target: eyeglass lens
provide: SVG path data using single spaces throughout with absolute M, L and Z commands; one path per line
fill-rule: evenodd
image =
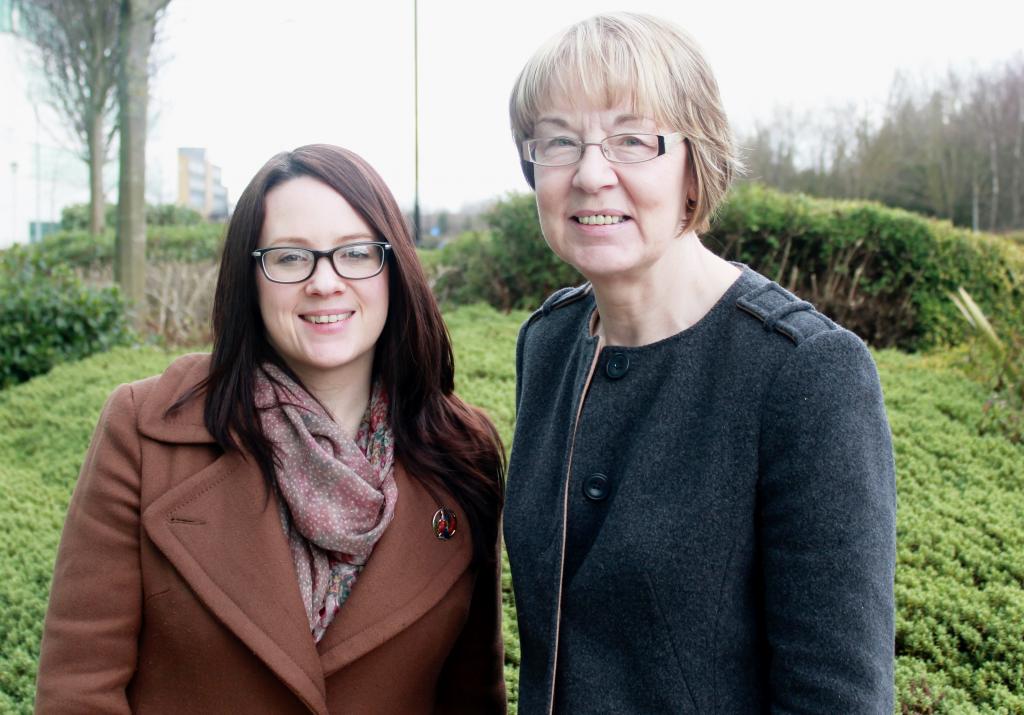
M 605 138 L 600 144 L 602 151 L 608 160 L 623 163 L 635 163 L 649 160 L 658 156 L 659 146 L 658 135 L 650 134 L 622 134 Z M 533 151 L 534 159 L 537 163 L 555 166 L 573 164 L 581 158 L 584 144 L 578 140 L 565 137 L 534 139 Z
M 263 254 L 262 259 L 268 278 L 281 282 L 297 282 L 304 281 L 312 275 L 315 269 L 316 254 L 307 249 L 283 247 L 270 249 Z M 384 260 L 384 247 L 377 244 L 365 243 L 337 247 L 331 256 L 335 270 L 344 278 L 355 279 L 370 278 L 381 271 Z

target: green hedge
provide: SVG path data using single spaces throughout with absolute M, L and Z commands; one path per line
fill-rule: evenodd
M 1024 253 L 1018 245 L 999 236 L 972 233 L 942 222 L 874 203 L 818 199 L 782 193 L 752 183 L 736 188 L 717 216 L 706 243 L 726 257 L 748 263 L 805 298 L 877 347 L 894 346 L 909 350 L 962 342 L 967 326 L 948 296 L 962 285 L 998 324 L 1020 328 L 1024 323 Z
M 954 364 L 958 357 L 909 355 L 889 350 L 876 353 L 894 436 L 899 499 L 898 526 L 896 670 L 897 714 L 991 715 L 1024 712 L 1024 526 L 1024 449 L 996 436 L 979 436 L 976 427 L 987 388 L 964 377 Z M 161 371 L 173 356 L 150 349 L 118 349 L 75 364 L 59 366 L 50 374 L 0 393 L 0 532 L 6 535 L 0 546 L 0 712 L 30 713 L 39 635 L 61 522 L 88 439 L 105 397 L 116 384 Z M 526 313 L 502 315 L 487 307 L 473 305 L 446 314 L 456 349 L 458 391 L 469 400 L 488 409 L 508 446 L 511 435 L 514 392 L 513 358 L 515 335 Z M 504 578 L 506 672 L 514 711 L 519 649 L 507 570 Z
M 439 257 L 430 262 L 435 277 L 434 292 L 442 302 L 456 305 L 485 302 L 501 310 L 536 308 L 551 292 L 566 285 L 581 283 L 583 279 L 575 269 L 556 258 L 546 244 L 540 231 L 533 194 L 511 194 L 498 203 L 486 216 L 489 232 L 468 232 L 441 248 Z
M 225 225 L 212 223 L 201 223 L 193 225 L 147 225 L 147 258 L 153 261 L 176 261 L 197 262 L 219 259 L 225 231 Z M 66 265 L 72 268 L 89 268 L 112 264 L 115 252 L 115 235 L 113 229 L 109 229 L 97 237 L 89 234 L 87 230 L 62 230 L 49 235 L 38 244 L 31 245 L 27 249 L 35 252 L 44 260 L 53 265 Z
M 999 236 L 971 233 L 919 215 L 866 202 L 824 200 L 785 194 L 753 184 L 737 186 L 721 209 L 704 243 L 728 259 L 744 262 L 787 287 L 877 347 L 893 346 L 912 350 L 962 342 L 966 325 L 947 296 L 959 286 L 965 287 L 1000 328 L 1024 326 L 1024 251 L 1018 243 Z M 506 196 L 488 216 L 489 233 L 468 233 L 442 249 L 432 266 L 438 297 L 455 304 L 484 301 L 500 309 L 535 307 L 556 288 L 584 280 L 571 268 L 561 263 L 548 249 L 540 233 L 533 194 Z
M 148 225 L 195 225 L 203 222 L 203 216 L 193 209 L 173 204 L 161 204 L 157 205 L 147 204 L 146 209 L 146 221 Z M 91 216 L 91 206 L 87 203 L 70 205 L 63 208 L 61 212 L 60 229 L 67 231 L 81 231 L 88 230 Z M 105 204 L 104 221 L 106 226 L 111 227 L 115 226 L 117 222 L 117 204 Z
M 19 247 L 4 252 L 0 259 L 0 389 L 46 372 L 58 363 L 76 360 L 130 341 L 132 337 L 124 313 L 124 304 L 117 288 L 95 288 L 87 286 L 65 265 L 53 265 L 34 252 Z

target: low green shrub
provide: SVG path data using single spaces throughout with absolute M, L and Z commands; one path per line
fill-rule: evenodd
M 27 249 L 34 251 L 41 259 L 53 265 L 64 265 L 72 269 L 89 268 L 104 265 L 112 265 L 115 239 L 113 229 L 109 228 L 103 233 L 96 236 L 89 233 L 87 229 L 71 229 L 58 231 L 45 237 L 40 243 L 32 245 Z
M 147 257 L 155 261 L 181 261 L 186 262 L 219 261 L 226 230 L 226 224 L 204 223 L 191 226 L 153 226 L 147 228 Z
M 1024 530 L 1019 516 L 1024 512 L 1024 449 L 997 434 L 978 435 L 977 415 L 988 394 L 986 386 L 964 376 L 954 365 L 962 358 L 956 354 L 917 356 L 886 350 L 877 355 L 896 452 L 898 499 L 896 593 L 897 608 L 896 675 L 899 702 L 907 706 L 906 713 L 1024 713 Z
M 47 375 L 0 392 L 0 531 L 4 536 L 0 543 L 0 713 L 31 714 L 41 631 L 56 550 L 67 506 L 86 448 L 105 399 L 116 385 L 161 372 L 173 357 L 152 348 L 139 349 L 122 347 L 72 364 L 59 365 Z
M 1018 230 L 1000 234 L 1005 238 L 1022 246 L 1024 246 L 1024 230 Z
M 515 344 L 519 326 L 530 314 L 518 311 L 500 316 L 490 305 L 474 304 L 446 312 L 445 317 L 452 339 L 456 361 L 456 391 L 469 402 L 485 410 L 496 426 L 507 451 L 511 446 L 514 422 L 515 374 L 514 363 Z M 516 715 L 518 698 L 518 671 L 520 664 L 520 652 L 515 607 L 507 556 L 502 566 L 503 618 L 502 625 L 505 649 L 505 676 L 510 715 Z
M 58 363 L 76 360 L 130 341 L 132 336 L 125 317 L 124 304 L 117 288 L 95 288 L 87 286 L 67 266 L 50 264 L 31 250 L 16 248 L 4 253 L 0 259 L 0 389 L 46 372 Z
M 978 429 L 982 433 L 995 432 L 1001 434 L 1017 445 L 1024 442 L 1024 333 L 1011 330 L 1001 337 L 986 316 L 967 291 L 960 288 L 951 298 L 977 336 L 970 353 L 968 366 L 988 384 L 992 393 L 984 406 Z
M 974 421 L 988 394 L 986 386 L 964 376 L 958 367 L 963 350 L 955 354 L 909 355 L 888 349 L 876 353 L 894 439 L 899 497 L 896 586 L 897 609 L 895 715 L 995 715 L 1024 712 L 1024 530 L 1019 519 L 1024 510 L 1024 449 L 995 434 L 979 435 Z M 90 435 L 106 395 L 119 383 L 160 372 L 174 356 L 151 349 L 120 348 L 71 365 L 58 366 L 49 375 L 0 392 L 0 532 L 6 535 L 0 546 L 0 712 L 31 713 L 40 632 L 61 522 Z M 485 408 L 497 424 L 506 446 L 510 445 L 514 394 L 513 356 L 516 332 L 527 313 L 500 314 L 479 304 L 445 313 L 456 351 L 457 389 L 466 400 Z M 506 664 L 512 714 L 515 710 L 520 653 L 508 569 L 503 574 Z
M 89 203 L 67 205 L 61 210 L 60 229 L 64 231 L 87 231 L 90 225 L 91 207 Z M 117 223 L 117 204 L 104 204 L 104 221 L 106 226 L 111 227 Z
M 445 318 L 454 345 L 456 361 L 456 391 L 471 403 L 485 409 L 497 428 L 507 451 L 511 444 L 514 421 L 515 368 L 514 362 L 515 344 L 519 327 L 530 315 L 525 311 L 514 311 L 506 315 L 497 314 L 492 307 L 481 303 L 446 311 Z
M 425 267 L 430 269 L 433 290 L 439 301 L 447 305 L 462 305 L 481 302 L 507 310 L 510 303 L 506 287 L 499 281 L 497 264 L 492 235 L 488 232 L 469 231 L 464 233 L 441 248 L 434 251 L 436 257 Z
M 219 260 L 225 229 L 225 225 L 212 223 L 199 223 L 192 225 L 147 225 L 147 258 L 153 262 L 172 261 L 196 262 L 214 260 Z M 64 230 L 54 233 L 26 249 L 35 252 L 50 265 L 63 265 L 79 269 L 92 269 L 112 265 L 115 253 L 115 233 L 110 227 L 102 234 L 93 237 L 86 229 Z
M 503 310 L 536 308 L 550 293 L 563 286 L 582 283 L 583 279 L 575 269 L 559 260 L 548 247 L 540 231 L 535 201 L 532 194 L 511 194 L 496 204 L 486 216 L 489 232 L 468 232 L 442 248 L 434 287 L 435 293 L 443 302 L 457 304 L 484 302 Z
M 441 253 L 436 247 L 428 248 L 421 245 L 416 247 L 416 253 L 425 272 L 428 278 L 432 283 L 435 278 Z
M 148 225 L 196 225 L 203 221 L 203 216 L 191 208 L 170 204 L 146 205 L 146 221 Z M 61 210 L 60 229 L 67 231 L 85 231 L 89 228 L 91 208 L 88 203 L 68 205 Z M 117 224 L 117 204 L 106 204 L 104 214 L 105 226 L 112 227 Z
M 147 225 L 156 226 L 189 226 L 201 224 L 204 220 L 200 213 L 191 208 L 168 203 L 169 204 L 147 205 L 146 210 L 146 219 Z
M 31 713 L 42 625 L 55 555 L 65 512 L 91 434 L 105 399 L 116 385 L 158 373 L 178 354 L 151 348 L 119 348 L 70 365 L 57 366 L 50 374 L 0 393 L 0 532 L 6 535 L 0 546 L 0 713 Z M 527 317 L 524 312 L 504 316 L 485 306 L 471 306 L 445 314 L 456 352 L 457 392 L 470 402 L 483 408 L 494 420 L 507 448 L 511 439 L 514 393 L 514 346 L 519 325 Z M 517 690 L 519 654 L 507 561 L 503 571 L 506 647 L 506 677 L 513 715 Z

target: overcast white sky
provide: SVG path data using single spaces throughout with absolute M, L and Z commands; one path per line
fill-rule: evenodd
M 380 171 L 404 207 L 412 206 L 414 179 L 413 64 L 413 0 L 287 0 L 171 0 L 158 50 L 164 64 L 154 89 L 151 147 L 164 200 L 175 199 L 175 152 L 178 146 L 206 147 L 212 161 L 221 166 L 232 204 L 261 164 L 275 152 L 311 142 L 337 143 L 361 153 Z M 937 77 L 949 68 L 987 67 L 1024 50 L 1024 3 L 1016 0 L 935 1 L 905 0 L 862 0 L 855 2 L 777 0 L 773 2 L 638 0 L 627 7 L 668 17 L 686 28 L 703 45 L 716 72 L 730 117 L 741 127 L 771 116 L 775 107 L 813 108 L 850 102 L 882 103 L 897 69 Z M 567 24 L 602 10 L 624 9 L 628 5 L 597 0 L 518 0 L 500 3 L 483 0 L 419 0 L 420 112 L 420 194 L 423 207 L 453 209 L 525 187 L 508 130 L 507 96 L 522 64 L 541 42 Z

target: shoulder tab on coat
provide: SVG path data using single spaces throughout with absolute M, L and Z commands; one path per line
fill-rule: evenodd
M 579 286 L 573 287 L 566 287 L 558 290 L 546 299 L 542 305 L 540 310 L 544 316 L 548 315 L 551 311 L 577 301 L 588 295 L 592 291 L 591 284 L 588 282 Z
M 827 317 L 817 311 L 811 303 L 800 299 L 774 282 L 768 281 L 737 299 L 737 307 L 761 321 L 765 330 L 769 332 L 776 331 L 798 344 L 820 332 L 837 329 L 837 325 Z
M 527 319 L 523 327 L 526 328 L 540 318 L 550 314 L 552 310 L 556 309 L 580 300 L 591 292 L 591 284 L 588 282 L 579 286 L 573 287 L 565 287 L 557 290 L 544 301 L 542 305 L 531 314 Z

